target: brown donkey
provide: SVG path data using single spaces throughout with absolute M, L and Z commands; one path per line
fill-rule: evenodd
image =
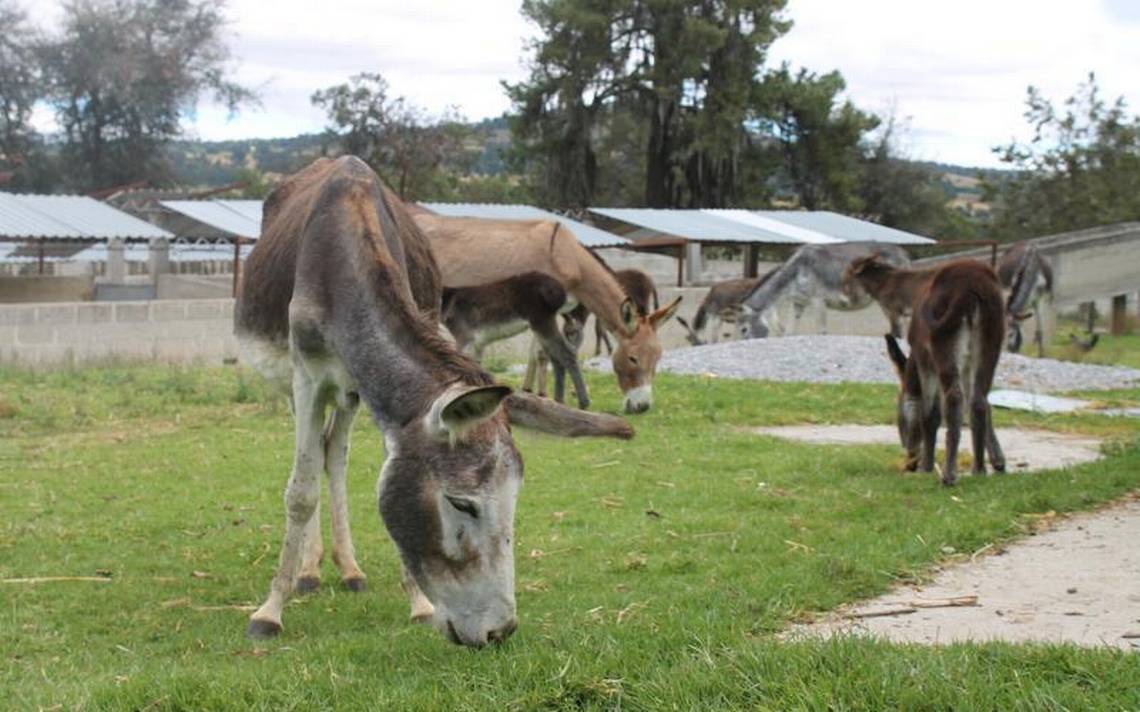
M 578 242 L 570 230 L 553 221 L 521 221 L 447 217 L 420 212 L 413 217 L 427 237 L 440 268 L 444 287 L 459 287 L 485 284 L 535 270 L 555 278 L 617 338 L 617 346 L 613 353 L 612 362 L 627 413 L 639 413 L 648 410 L 652 403 L 652 382 L 662 350 L 656 329 L 675 313 L 681 297 L 651 313 L 640 315 L 608 267 Z
M 877 302 L 889 321 L 893 337 L 901 336 L 901 325 L 904 319 L 910 317 L 915 299 L 938 271 L 939 267 L 908 269 L 885 261 L 878 255 L 868 255 L 853 260 L 843 271 L 844 290 L 855 294 L 861 290 Z
M 980 262 L 964 259 L 938 268 L 915 299 L 908 338 L 912 353 L 906 358 L 893 335 L 886 335 L 888 353 L 897 370 L 902 385 L 896 409 L 900 439 L 907 453 L 907 469 L 933 471 L 937 433 L 941 419 L 946 423 L 946 457 L 941 483 L 948 486 L 956 482 L 956 464 L 964 408 L 968 409 L 973 449 L 973 473 L 985 473 L 985 454 L 988 449 L 994 471 L 1005 472 L 1005 460 L 992 423 L 991 408 L 987 400 L 1002 347 L 1005 309 L 1000 285 L 994 271 Z
M 235 331 L 249 361 L 290 395 L 295 423 L 295 457 L 285 496 L 286 527 L 279 565 L 266 601 L 251 616 L 248 635 L 265 638 L 281 632 L 283 606 L 293 590 L 310 590 L 318 585 L 322 549 L 319 510 L 321 472 L 328 472 L 334 561 L 348 589 L 363 590 L 365 578 L 356 562 L 348 522 L 346 471 L 352 419 L 363 400 L 384 435 L 386 458 L 380 474 L 379 512 L 402 560 L 414 620 L 431 620 L 438 631 L 454 642 L 476 647 L 508 637 L 516 627 L 512 541 L 514 513 L 523 467 L 508 426 L 508 417 L 528 426 L 569 435 L 605 434 L 629 438 L 633 431 L 619 418 L 586 413 L 522 394 L 512 394 L 439 334 L 440 278 L 430 248 L 398 200 L 359 158 L 320 159 L 280 184 L 265 202 L 261 237 L 248 259 L 235 313 Z
M 635 269 L 624 269 L 612 271 L 623 291 L 632 301 L 640 316 L 647 316 L 659 308 L 658 293 L 652 278 L 643 271 Z M 601 320 L 595 318 L 595 356 L 600 355 L 604 343 L 607 354 L 612 354 L 613 347 L 609 339 L 608 332 Z M 568 316 L 572 319 L 584 325 L 590 311 L 580 303 Z M 567 326 L 572 329 L 572 322 Z
M 507 338 L 520 332 L 514 325 L 528 326 L 553 363 L 555 378 L 555 401 L 564 402 L 566 372 L 571 375 L 580 409 L 588 408 L 590 401 L 577 359 L 576 348 L 569 343 L 558 325 L 557 317 L 567 305 L 567 293 L 558 281 L 541 273 L 530 272 L 486 285 L 443 290 L 442 321 L 455 337 L 457 346 L 462 352 L 474 343 L 476 360 L 481 360 L 481 346 L 500 338 Z

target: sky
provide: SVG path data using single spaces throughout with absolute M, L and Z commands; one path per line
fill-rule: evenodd
M 1123 96 L 1135 114 L 1140 106 L 1140 0 L 959 0 L 953 3 L 931 0 L 789 0 L 785 13 L 795 25 L 770 47 L 769 63 L 785 62 L 821 73 L 838 68 L 847 81 L 846 97 L 860 108 L 883 115 L 891 113 L 906 127 L 901 146 L 911 158 L 980 166 L 1000 166 L 991 148 L 1031 137 L 1023 116 L 1026 87 L 1032 83 L 1059 104 L 1094 70 L 1105 97 Z M 496 116 L 510 108 L 500 81 L 519 81 L 527 76 L 524 44 L 536 31 L 519 15 L 520 0 L 318 0 L 229 0 L 227 14 L 235 58 L 234 79 L 261 92 L 262 106 L 231 117 L 223 108 L 204 103 L 188 126 L 190 135 L 207 140 L 291 136 L 324 128 L 323 114 L 309 103 L 313 91 L 337 84 L 362 71 L 381 72 L 395 94 L 437 113 L 452 105 L 470 120 Z M 49 26 L 57 17 L 58 0 L 23 0 L 35 19 Z M 37 123 L 49 123 L 51 117 L 40 115 Z

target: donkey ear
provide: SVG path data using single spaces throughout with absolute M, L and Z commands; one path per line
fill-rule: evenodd
M 636 333 L 638 325 L 638 317 L 637 310 L 631 299 L 627 297 L 622 302 L 620 306 L 620 313 L 622 321 L 622 325 L 628 334 L 632 335 Z
M 505 405 L 510 423 L 514 425 L 564 437 L 610 437 L 620 439 L 631 439 L 635 431 L 625 419 L 614 415 L 578 410 L 526 392 L 514 392 L 506 400 Z
M 461 387 L 448 389 L 435 400 L 428 414 L 428 428 L 435 436 L 453 439 L 461 438 L 465 430 L 493 415 L 501 403 L 512 391 L 508 386 L 495 385 L 491 386 Z
M 665 306 L 659 309 L 647 317 L 650 324 L 656 329 L 662 323 L 666 321 L 675 314 L 682 300 L 682 296 L 677 296 L 674 300 Z
M 900 380 L 905 378 L 905 374 L 907 358 L 903 353 L 895 337 L 889 333 L 883 336 L 886 341 L 888 354 L 895 367 Z

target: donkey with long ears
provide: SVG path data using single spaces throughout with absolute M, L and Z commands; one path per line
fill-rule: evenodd
M 687 331 L 687 339 L 692 346 L 702 345 L 707 342 L 703 335 L 711 318 L 717 322 L 712 328 L 711 343 L 717 343 L 721 337 L 724 323 L 736 324 L 743 311 L 742 304 L 746 298 L 775 273 L 774 268 L 761 276 L 741 278 L 722 281 L 712 285 L 696 312 L 691 326 L 678 316 L 678 320 Z M 756 332 L 751 335 L 755 338 L 762 338 L 768 334 L 768 324 L 761 324 Z
M 871 299 L 866 293 L 844 289 L 843 273 L 849 262 L 863 256 L 877 254 L 886 262 L 900 266 L 910 263 L 909 255 L 902 248 L 892 244 L 850 242 L 835 244 L 802 246 L 767 279 L 753 290 L 744 301 L 744 305 L 751 310 L 747 322 L 748 330 L 745 335 L 754 338 L 768 331 L 763 316 L 785 299 L 791 300 L 794 308 L 793 331 L 797 331 L 799 322 L 807 307 L 813 304 L 819 306 L 820 328 L 826 333 L 826 307 L 839 310 L 861 310 Z M 892 333 L 898 333 L 899 325 L 891 323 Z
M 527 272 L 538 271 L 555 278 L 618 338 L 611 362 L 624 397 L 625 412 L 638 413 L 648 410 L 652 403 L 652 382 L 662 350 L 657 334 L 657 328 L 673 315 L 681 300 L 681 296 L 652 313 L 640 315 L 609 268 L 578 242 L 569 229 L 554 221 L 520 221 L 446 217 L 419 211 L 414 218 L 427 237 L 441 271 L 445 287 L 473 286 L 492 282 Z
M 1019 322 L 1028 316 L 1026 310 L 1031 307 L 1035 318 L 1035 330 L 1034 339 L 1040 356 L 1044 356 L 1042 301 L 1053 297 L 1053 272 L 1050 263 L 1040 252 L 1036 245 L 1029 241 L 1021 241 L 1013 245 L 1003 256 L 997 266 L 998 277 L 1004 288 L 1010 290 L 1007 321 L 1007 350 L 1016 353 L 1021 349 L 1023 339 Z
M 1000 284 L 993 270 L 978 261 L 962 260 L 938 267 L 915 299 L 908 337 L 911 353 L 907 358 L 893 335 L 886 335 L 888 353 L 899 375 L 901 386 L 897 404 L 897 420 L 900 440 L 907 453 L 907 470 L 933 471 L 937 433 L 942 420 L 946 425 L 946 459 L 942 473 L 942 484 L 949 486 L 956 482 L 957 457 L 964 409 L 968 410 L 973 449 L 973 473 L 985 474 L 985 455 L 988 451 L 994 471 L 1005 472 L 1005 459 L 993 427 L 991 408 L 987 400 L 1002 347 L 1005 311 Z
M 659 308 L 658 293 L 652 278 L 643 271 L 635 269 L 613 270 L 612 273 L 625 293 L 632 301 L 640 316 L 648 316 Z M 613 347 L 609 339 L 607 330 L 601 321 L 595 318 L 595 356 L 600 355 L 603 343 L 608 354 L 612 354 Z M 584 324 L 590 311 L 580 303 L 577 308 L 570 313 L 570 318 Z
M 265 202 L 261 237 L 247 261 L 235 316 L 236 331 L 247 358 L 291 397 L 295 428 L 294 464 L 285 495 L 286 527 L 280 562 L 267 599 L 252 615 L 247 633 L 256 638 L 279 634 L 284 603 L 293 591 L 318 586 L 322 550 L 319 510 L 321 472 L 328 472 L 333 541 L 332 558 L 349 590 L 363 590 L 365 577 L 356 562 L 348 523 L 346 469 L 351 422 L 362 400 L 384 435 L 386 455 L 379 490 L 379 513 L 400 554 L 414 619 L 431 620 L 438 631 L 454 642 L 476 647 L 507 638 L 517 626 L 512 544 L 514 511 L 524 468 L 508 427 L 509 416 L 530 426 L 570 435 L 601 434 L 630 438 L 632 431 L 621 418 L 586 413 L 511 391 L 499 384 L 439 334 L 440 277 L 427 242 L 395 197 L 365 163 L 354 157 L 321 159 L 281 183 Z
M 566 372 L 570 374 L 580 408 L 588 409 L 590 401 L 577 359 L 576 346 L 572 346 L 560 330 L 557 317 L 567 306 L 567 292 L 557 280 L 538 272 L 530 272 L 486 285 L 443 290 L 442 321 L 456 339 L 457 346 L 462 352 L 474 343 L 476 360 L 481 360 L 481 346 L 504 334 L 511 335 L 519 333 L 515 323 L 528 327 L 553 363 L 555 378 L 555 401 L 564 402 Z

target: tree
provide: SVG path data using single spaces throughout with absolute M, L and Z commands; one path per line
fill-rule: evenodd
M 969 221 L 947 205 L 947 197 L 938 174 L 929 167 L 903 158 L 897 146 L 899 124 L 892 114 L 881 124 L 879 136 L 865 150 L 858 176 L 857 194 L 860 202 L 862 216 L 884 225 L 936 238 L 966 239 L 976 237 Z
M 21 8 L 6 0 L 0 0 L 0 26 L 5 30 L 0 35 L 0 174 L 3 178 L 0 182 L 23 188 L 29 181 L 30 157 L 37 147 L 38 137 L 30 125 L 30 119 L 35 104 L 41 97 L 41 87 L 35 54 L 36 33 L 27 22 L 27 17 Z
M 768 73 L 756 88 L 753 103 L 755 121 L 777 151 L 784 180 L 790 185 L 798 205 L 809 210 L 827 209 L 850 213 L 859 212 L 864 208 L 859 193 L 864 153 L 862 143 L 865 135 L 880 124 L 879 118 L 856 109 L 849 101 L 840 101 L 839 96 L 846 86 L 842 76 L 835 71 L 819 76 L 803 68 L 793 75 L 785 63 L 778 69 Z
M 1025 117 L 1034 130 L 1030 143 L 1014 143 L 993 150 L 1017 172 L 1005 181 L 985 181 L 985 194 L 994 206 L 993 230 L 996 238 L 1010 240 L 1140 219 L 1140 118 L 1128 115 L 1123 97 L 1108 104 L 1101 98 L 1094 75 L 1090 73 L 1088 78 L 1064 104 L 1063 108 L 1056 107 L 1035 87 L 1028 87 Z
M 380 74 L 363 73 L 351 77 L 348 82 L 315 92 L 311 98 L 313 104 L 325 110 L 329 121 L 328 133 L 336 137 L 343 152 L 361 157 L 404 199 L 423 199 L 438 189 L 432 185 L 439 178 L 438 171 L 449 156 L 466 156 L 462 145 L 467 132 L 461 118 L 453 110 L 435 118 L 402 97 L 389 98 L 389 86 Z
M 529 79 L 506 87 L 519 115 L 512 127 L 538 177 L 545 202 L 574 207 L 591 204 L 599 183 L 599 167 L 608 157 L 596 152 L 613 122 L 628 114 L 643 126 L 643 201 L 650 206 L 720 206 L 732 202 L 742 191 L 741 158 L 750 141 L 744 125 L 751 90 L 769 44 L 790 26 L 778 16 L 786 0 L 524 0 L 523 13 L 540 28 L 542 38 L 533 43 Z
M 45 43 L 40 53 L 48 83 L 48 102 L 53 106 L 64 137 L 62 154 L 73 188 L 88 190 L 143 180 L 158 184 L 170 178 L 164 148 L 183 131 L 183 120 L 193 113 L 200 99 L 208 94 L 232 111 L 257 99 L 254 94 L 229 79 L 230 50 L 224 38 L 224 0 L 69 0 L 64 3 L 61 34 Z

